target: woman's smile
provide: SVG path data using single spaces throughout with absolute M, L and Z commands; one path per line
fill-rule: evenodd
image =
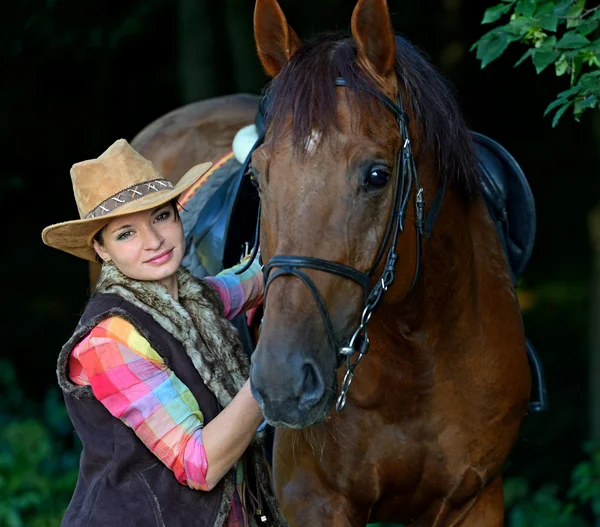
M 173 255 L 173 248 L 170 249 L 150 259 L 145 261 L 144 263 L 155 265 L 161 265 L 170 261 Z

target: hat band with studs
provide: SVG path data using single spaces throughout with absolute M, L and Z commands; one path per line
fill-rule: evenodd
M 135 185 L 123 190 L 104 201 L 86 215 L 84 219 L 98 218 L 111 212 L 121 206 L 141 198 L 147 195 L 165 190 L 174 188 L 172 183 L 165 179 L 156 179 Z

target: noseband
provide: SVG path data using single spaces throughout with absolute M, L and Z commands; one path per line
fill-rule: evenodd
M 415 163 L 408 134 L 409 119 L 404 109 L 400 92 L 396 103 L 382 93 L 368 90 L 370 94 L 377 98 L 395 117 L 403 143 L 399 151 L 396 167 L 393 208 L 384 238 L 371 269 L 365 273 L 340 263 L 313 257 L 280 255 L 273 256 L 264 267 L 263 271 L 265 280 L 265 302 L 269 286 L 277 277 L 289 275 L 298 277 L 310 291 L 314 298 L 322 318 L 332 349 L 336 352 L 338 369 L 346 361 L 347 370 L 342 383 L 341 391 L 336 404 L 336 411 L 341 411 L 345 406 L 348 392 L 354 376 L 354 371 L 358 364 L 368 352 L 370 345 L 367 324 L 381 301 L 384 293 L 394 282 L 397 262 L 399 257 L 396 253 L 396 245 L 400 233 L 404 231 L 406 213 L 413 187 L 417 190 L 414 195 L 416 216 L 416 268 L 411 286 L 407 294 L 413 289 L 418 280 L 421 262 L 421 242 L 423 236 L 428 237 L 432 230 L 444 196 L 446 181 L 444 177 L 432 202 L 426 218 L 424 212 L 425 207 L 424 190 L 420 187 Z M 341 346 L 335 336 L 332 322 L 323 298 L 313 280 L 302 269 L 311 269 L 337 275 L 358 283 L 364 290 L 364 307 L 359 325 L 345 346 Z M 255 246 L 250 261 L 238 274 L 248 268 L 257 254 L 260 217 L 259 209 Z M 372 287 L 371 285 L 374 274 L 384 256 L 389 243 L 384 268 Z M 337 78 L 335 84 L 342 87 L 348 86 L 344 78 Z M 259 139 L 253 150 L 261 143 Z M 245 164 L 249 164 L 250 154 Z M 356 353 L 356 359 L 351 360 Z

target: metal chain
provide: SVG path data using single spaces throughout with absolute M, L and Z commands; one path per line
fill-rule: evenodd
M 347 401 L 347 395 L 352 382 L 354 377 L 354 371 L 358 364 L 362 359 L 366 353 L 358 352 L 358 356 L 354 362 L 350 365 L 350 356 L 346 357 L 347 370 L 342 383 L 342 387 L 338 398 L 336 404 L 336 411 L 339 412 L 343 409 Z M 365 341 L 368 346 L 368 334 L 365 326 Z
M 347 369 L 342 382 L 341 390 L 336 403 L 336 411 L 341 412 L 347 401 L 347 395 L 354 377 L 354 371 L 362 359 L 368 352 L 370 344 L 367 325 L 388 286 L 383 276 L 381 281 L 376 285 L 367 298 L 365 307 L 362 313 L 360 324 L 352 336 L 347 346 L 340 349 L 339 353 L 346 357 L 346 365 Z M 351 363 L 351 356 L 358 352 L 357 358 Z M 390 280 L 393 281 L 393 272 Z M 360 343 L 357 342 L 360 337 Z

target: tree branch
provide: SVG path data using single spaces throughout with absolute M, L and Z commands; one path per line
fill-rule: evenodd
M 556 18 L 560 19 L 583 19 L 587 17 L 589 15 L 600 9 L 600 5 L 597 6 L 584 11 L 579 15 L 571 16 L 560 16 Z

